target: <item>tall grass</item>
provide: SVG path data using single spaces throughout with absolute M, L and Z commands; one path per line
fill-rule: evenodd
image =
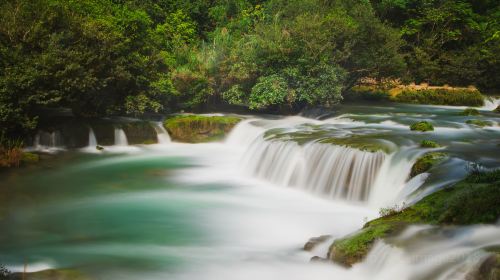
M 23 153 L 22 149 L 23 145 L 22 141 L 18 139 L 8 139 L 1 135 L 0 138 L 0 167 L 19 167 L 22 159 Z

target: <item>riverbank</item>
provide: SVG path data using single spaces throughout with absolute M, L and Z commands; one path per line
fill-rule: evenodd
M 474 107 L 483 106 L 486 98 L 479 90 L 474 87 L 430 86 L 426 84 L 415 85 L 415 84 L 406 85 L 389 83 L 385 85 L 373 84 L 363 84 L 353 87 L 351 94 L 347 99 L 361 99 L 371 101 L 387 101 L 403 103 L 429 105 L 469 106 Z

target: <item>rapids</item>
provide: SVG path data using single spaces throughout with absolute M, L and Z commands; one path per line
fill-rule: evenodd
M 288 279 L 464 279 L 487 255 L 485 248 L 500 245 L 500 225 L 438 229 L 423 225 L 411 228 L 398 237 L 401 249 L 381 242 L 376 245 L 365 261 L 348 269 L 330 263 L 308 262 L 312 256 L 325 256 L 329 243 L 324 243 L 308 253 L 301 248 L 310 237 L 328 234 L 330 242 L 360 228 L 366 221 L 377 217 L 380 208 L 402 203 L 412 203 L 426 195 L 465 176 L 468 162 L 477 162 L 489 169 L 500 166 L 498 116 L 485 111 L 479 118 L 493 122 L 494 126 L 481 129 L 464 123 L 469 117 L 459 115 L 460 109 L 435 106 L 390 105 L 384 107 L 343 105 L 334 109 L 331 115 L 318 118 L 297 116 L 292 117 L 248 116 L 233 129 L 224 142 L 199 144 L 173 143 L 159 123 L 150 123 L 157 133 L 158 145 L 128 145 L 126 132 L 118 128 L 113 130 L 115 146 L 105 146 L 103 151 L 96 151 L 97 140 L 90 125 L 83 134 L 88 135 L 88 147 L 64 152 L 27 170 L 19 169 L 0 174 L 0 197 L 9 197 L 0 213 L 0 263 L 15 271 L 22 271 L 25 263 L 29 272 L 52 268 L 75 268 L 97 279 L 207 279 Z M 426 173 L 409 179 L 410 168 L 420 155 L 431 150 L 446 151 L 450 157 Z M 359 137 L 360 141 L 381 148 L 375 152 L 324 142 L 333 137 Z M 407 126 L 418 119 L 434 122 L 435 131 L 423 133 L 411 132 Z M 50 148 L 64 147 L 56 135 L 40 133 L 36 144 Z M 419 149 L 420 140 L 438 141 L 443 147 L 435 149 Z

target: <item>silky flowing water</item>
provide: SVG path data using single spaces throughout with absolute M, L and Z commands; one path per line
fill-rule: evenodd
M 89 129 L 89 147 L 79 150 L 68 150 L 43 161 L 38 166 L 1 173 L 0 263 L 15 271 L 22 271 L 26 263 L 28 272 L 52 268 L 75 268 L 97 279 L 401 279 L 463 279 L 486 255 L 483 248 L 500 245 L 500 227 L 494 225 L 451 228 L 445 231 L 424 225 L 408 229 L 400 238 L 406 246 L 399 248 L 379 242 L 364 262 L 348 269 L 329 263 L 310 263 L 311 256 L 325 257 L 329 242 L 307 252 L 302 250 L 304 243 L 313 236 L 331 235 L 330 241 L 359 229 L 366 221 L 377 217 L 379 208 L 405 202 L 411 204 L 427 194 L 464 177 L 469 162 L 476 162 L 487 168 L 500 167 L 498 115 L 484 110 L 481 116 L 460 116 L 460 108 L 390 104 L 386 106 L 339 106 L 326 114 L 289 117 L 247 116 L 223 142 L 202 144 L 175 143 L 154 123 L 161 144 L 128 146 L 124 131 L 116 128 L 116 145 L 97 152 L 93 129 Z M 408 176 L 412 165 L 419 156 L 430 150 L 445 151 L 451 156 L 439 166 L 410 180 Z M 361 141 L 384 148 L 374 153 L 325 143 L 328 138 L 359 136 Z M 411 132 L 407 125 L 419 120 L 428 120 L 434 123 L 435 131 L 423 133 Z M 469 119 L 483 119 L 493 122 L 492 127 L 478 128 L 464 123 Z M 423 139 L 437 141 L 445 147 L 437 149 L 422 149 L 417 146 Z M 59 148 L 51 136 L 40 135 L 48 141 L 44 147 Z

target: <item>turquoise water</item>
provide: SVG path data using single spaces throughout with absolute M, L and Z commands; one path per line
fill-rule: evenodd
M 284 187 L 254 176 L 243 159 L 259 164 L 259 158 L 253 158 L 249 143 L 265 130 L 289 134 L 289 142 L 299 135 L 305 144 L 333 136 L 364 135 L 368 139 L 388 142 L 393 154 L 387 156 L 387 169 L 373 190 L 384 197 L 395 196 L 396 189 L 383 189 L 395 184 L 390 177 L 403 171 L 420 152 L 417 144 L 424 139 L 438 141 L 450 157 L 433 171 L 421 184 L 394 185 L 414 199 L 464 176 L 467 162 L 478 162 L 489 168 L 498 167 L 500 160 L 498 150 L 500 132 L 498 116 L 485 111 L 480 117 L 466 117 L 458 115 L 461 110 L 432 106 L 393 105 L 384 107 L 346 105 L 335 109 L 335 116 L 320 121 L 301 117 L 265 119 L 261 118 L 237 128 L 225 143 L 197 144 L 172 143 L 161 145 L 107 148 L 101 153 L 78 150 L 63 152 L 44 160 L 37 166 L 0 173 L 0 197 L 2 204 L 0 215 L 0 262 L 15 271 L 21 271 L 25 263 L 30 272 L 51 268 L 69 268 L 79 270 L 96 279 L 288 279 L 363 279 L 414 278 L 418 264 L 403 261 L 398 268 L 381 264 L 375 269 L 369 260 L 351 271 L 331 264 L 308 263 L 313 255 L 325 256 L 328 242 L 310 252 L 303 251 L 302 246 L 311 237 L 328 234 L 334 239 L 359 229 L 367 220 L 377 217 L 380 205 L 361 201 L 332 200 L 293 186 Z M 408 131 L 408 124 L 418 120 L 431 120 L 437 129 L 433 132 L 417 133 Z M 380 245 L 384 259 L 406 260 L 405 253 Z M 482 129 L 464 124 L 467 119 L 485 119 L 494 122 L 494 127 Z M 496 236 L 497 228 L 467 230 Z M 433 249 L 439 245 L 423 242 Z M 426 276 L 436 273 L 426 268 Z M 483 242 L 474 238 L 474 244 Z

